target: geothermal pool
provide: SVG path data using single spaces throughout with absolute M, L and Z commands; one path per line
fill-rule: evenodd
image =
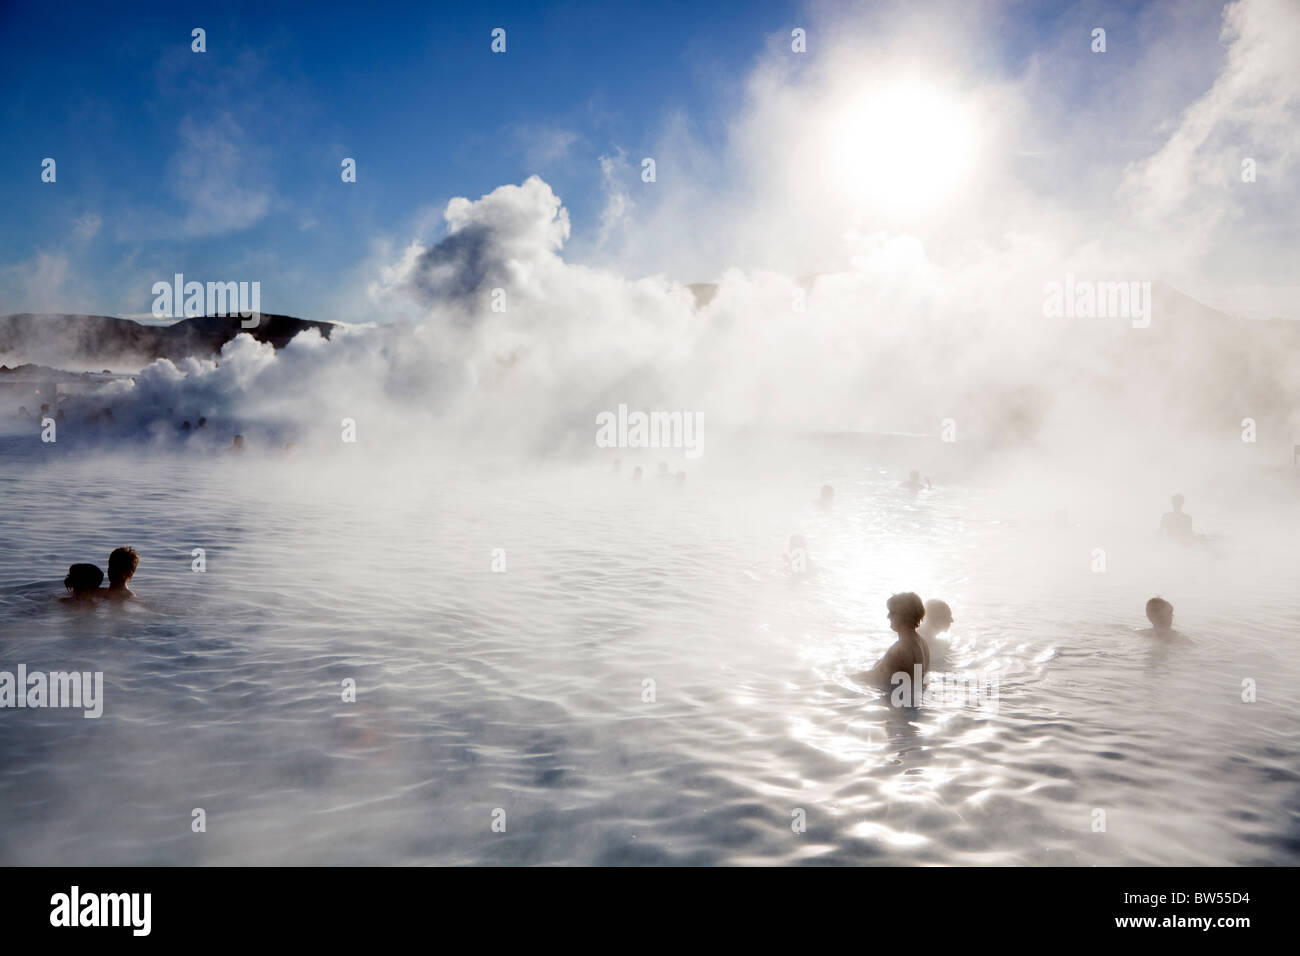
M 78 709 L 0 709 L 0 864 L 1300 864 L 1300 608 L 1288 533 L 1296 513 L 1250 524 L 1221 512 L 1214 546 L 1171 549 L 1110 507 L 1074 509 L 1062 527 L 979 476 L 938 475 L 932 491 L 904 492 L 902 463 L 833 452 L 797 459 L 781 471 L 692 469 L 684 486 L 656 478 L 652 459 L 641 484 L 610 474 L 608 461 L 489 468 L 181 454 L 144 448 L 113 456 L 0 438 L 0 669 L 103 671 L 103 716 L 87 720 Z M 956 616 L 943 670 L 997 678 L 996 708 L 949 701 L 901 711 L 849 679 L 889 646 L 884 599 L 899 589 L 948 600 Z M 75 560 L 106 565 L 109 550 L 129 543 L 141 553 L 135 601 L 82 607 L 59 602 L 62 576 Z M 1169 649 L 1134 636 L 1147 597 L 1166 595 L 1193 644 Z M 793 576 L 784 557 L 791 534 L 804 534 L 816 574 Z M 836 487 L 833 509 L 813 504 L 822 482 Z M 1092 571 L 1092 550 L 1106 545 L 1107 571 Z M 1256 681 L 1257 701 L 1242 702 L 1243 680 Z M 192 571 L 193 548 L 205 549 L 206 571 Z

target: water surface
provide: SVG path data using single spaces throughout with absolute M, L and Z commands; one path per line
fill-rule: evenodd
M 778 481 L 698 470 L 683 487 L 648 474 L 639 486 L 596 465 L 476 470 L 443 462 L 417 467 L 146 452 L 110 458 L 6 439 L 0 475 L 0 669 L 103 671 L 106 703 L 98 721 L 71 710 L 0 710 L 0 861 L 9 864 L 1300 864 L 1298 605 L 1294 569 L 1260 557 L 1286 542 L 1221 538 L 1212 548 L 1170 549 L 1099 514 L 1060 529 L 1022 516 L 979 480 L 946 482 L 918 495 L 900 490 L 898 469 L 847 456 L 794 468 Z M 948 600 L 957 615 L 944 668 L 998 678 L 997 710 L 947 703 L 900 711 L 850 679 L 889 646 L 884 598 L 904 588 Z M 136 601 L 82 608 L 59 603 L 61 577 L 73 560 L 100 563 L 122 543 L 141 552 Z M 1132 635 L 1153 592 L 1171 598 L 1192 646 L 1166 649 Z M 792 576 L 783 556 L 791 534 L 804 533 L 817 575 Z M 837 488 L 830 512 L 812 503 L 824 480 Z M 1094 574 L 1089 555 L 1103 539 L 1110 569 Z M 1258 682 L 1258 702 L 1242 703 L 1242 680 Z M 192 571 L 192 548 L 206 549 L 206 572 Z M 191 832 L 193 809 L 205 809 L 207 832 Z M 357 702 L 342 701 L 346 679 L 356 681 Z M 493 572 L 494 549 L 504 549 L 505 572 Z

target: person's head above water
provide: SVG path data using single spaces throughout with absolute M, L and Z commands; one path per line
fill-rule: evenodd
M 70 565 L 69 571 L 64 581 L 65 588 L 78 598 L 87 597 L 99 588 L 105 575 L 96 565 L 84 563 Z
M 1172 628 L 1174 608 L 1171 603 L 1161 597 L 1157 596 L 1150 599 L 1146 605 L 1146 617 L 1157 630 L 1168 630 Z
M 790 571 L 797 575 L 813 572 L 813 562 L 809 556 L 807 542 L 803 534 L 797 533 L 790 536 L 785 560 Z
M 820 488 L 820 502 L 824 505 L 828 505 L 834 500 L 834 490 L 832 486 L 827 483 Z
M 924 620 L 931 630 L 936 634 L 946 631 L 950 628 L 953 622 L 952 611 L 947 603 L 938 599 L 932 599 L 925 602 L 924 607 L 925 612 Z
M 892 595 L 887 602 L 887 606 L 891 629 L 900 634 L 906 631 L 914 631 L 925 616 L 925 608 L 919 596 L 913 592 L 903 592 Z
M 115 590 L 124 589 L 138 567 L 139 557 L 136 551 L 130 547 L 120 547 L 111 552 L 108 568 L 109 588 Z
M 1182 510 L 1184 503 L 1184 496 L 1181 494 L 1174 494 L 1171 498 L 1171 502 L 1173 509 L 1177 512 Z

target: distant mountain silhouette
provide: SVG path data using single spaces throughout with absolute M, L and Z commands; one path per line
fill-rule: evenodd
M 98 315 L 44 314 L 20 313 L 0 317 L 0 356 L 11 354 L 30 360 L 58 363 L 95 363 L 134 359 L 146 362 L 159 358 L 211 357 L 238 334 L 246 332 L 258 340 L 282 349 L 298 332 L 314 327 L 328 339 L 334 323 L 305 320 L 285 315 L 263 314 L 256 328 L 243 329 L 241 317 L 202 316 L 185 319 L 163 326 L 147 325 L 128 319 Z
M 79 372 L 66 371 L 46 366 L 28 363 L 10 368 L 0 363 L 0 382 L 11 381 L 62 383 L 69 382 L 106 381 L 116 377 L 108 369 L 101 373 Z

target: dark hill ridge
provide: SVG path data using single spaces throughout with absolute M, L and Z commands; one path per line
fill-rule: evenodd
M 64 383 L 94 381 L 107 381 L 115 378 L 114 374 L 107 370 L 101 373 L 77 372 L 67 371 L 30 363 L 11 368 L 0 363 L 0 382 L 11 382 Z
M 326 338 L 330 337 L 334 323 L 306 320 L 284 315 L 263 313 L 256 328 L 244 329 L 240 317 L 203 316 L 184 319 L 165 326 L 146 325 L 133 320 L 101 315 L 44 314 L 21 313 L 0 316 L 0 356 L 12 354 L 25 358 L 57 362 L 109 362 L 116 359 L 138 358 L 147 362 L 159 358 L 178 360 L 191 356 L 208 357 L 216 355 L 226 343 L 243 331 L 259 340 L 281 349 L 299 332 L 315 327 Z

